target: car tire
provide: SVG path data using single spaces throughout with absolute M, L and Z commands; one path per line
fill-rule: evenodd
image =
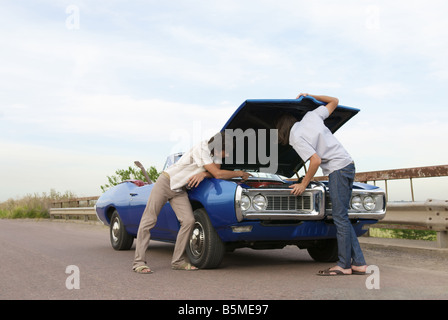
M 313 259 L 318 262 L 334 262 L 338 261 L 338 248 L 336 239 L 327 239 L 323 240 L 319 240 L 316 245 L 308 248 L 307 249 L 308 252 Z
M 195 223 L 189 242 L 186 249 L 187 255 L 191 263 L 201 269 L 207 269 L 216 268 L 221 264 L 225 251 L 225 246 L 211 223 L 207 213 L 203 207 L 194 211 Z
M 117 211 L 115 210 L 112 215 L 111 219 L 110 228 L 110 239 L 112 247 L 116 250 L 129 250 L 132 246 L 134 239 L 134 237 L 128 234 Z

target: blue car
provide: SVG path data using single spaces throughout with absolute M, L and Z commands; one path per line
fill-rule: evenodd
M 327 182 L 312 182 L 301 196 L 294 196 L 288 187 L 299 179 L 298 171 L 306 166 L 292 147 L 279 145 L 270 133 L 275 127 L 275 119 L 283 112 L 293 113 L 299 120 L 307 112 L 324 104 L 311 97 L 302 97 L 298 99 L 276 100 L 246 100 L 236 111 L 224 126 L 223 130 L 240 130 L 245 134 L 241 145 L 244 151 L 243 156 L 232 155 L 230 161 L 224 161 L 221 168 L 229 170 L 245 170 L 253 175 L 245 182 L 238 180 L 204 179 L 199 186 L 188 191 L 196 222 L 186 251 L 191 263 L 201 268 L 215 268 L 219 266 L 226 252 L 245 247 L 256 249 L 271 249 L 294 245 L 301 249 L 306 249 L 314 260 L 324 262 L 337 261 L 336 229 L 332 219 L 332 213 Z M 106 225 L 110 226 L 110 241 L 115 250 L 130 250 L 137 233 L 140 220 L 153 186 L 151 182 L 130 180 L 121 183 L 105 192 L 97 201 L 96 212 L 99 219 Z M 385 216 L 386 208 L 385 191 L 375 186 L 361 183 L 354 183 L 349 216 L 358 237 L 365 232 L 364 225 L 373 224 Z M 156 225 L 151 232 L 151 240 L 175 242 L 180 225 L 171 206 L 168 202 L 161 211 Z M 360 110 L 339 105 L 324 124 L 334 133 Z M 181 153 L 168 156 L 166 167 L 181 157 Z M 275 160 L 275 165 L 266 161 L 270 157 Z

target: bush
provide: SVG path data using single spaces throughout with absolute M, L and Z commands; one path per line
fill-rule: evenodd
M 15 219 L 24 218 L 49 218 L 49 210 L 52 202 L 54 201 L 71 199 L 77 197 L 71 192 L 67 191 L 63 194 L 59 193 L 52 189 L 49 194 L 45 193 L 33 195 L 29 194 L 19 199 L 13 199 L 11 198 L 0 204 L 0 218 L 4 219 L 5 218 Z
M 371 237 L 388 238 L 404 239 L 419 240 L 436 241 L 437 237 L 436 232 L 431 230 L 420 230 L 404 229 L 370 228 L 369 233 Z
M 115 175 L 111 176 L 107 176 L 108 183 L 100 187 L 102 190 L 104 192 L 110 188 L 126 180 L 136 180 L 147 181 L 142 171 L 138 167 L 137 169 L 130 166 L 126 169 L 119 169 L 115 171 Z M 154 166 L 151 166 L 149 170 L 147 170 L 148 175 L 151 180 L 155 182 L 160 174 Z

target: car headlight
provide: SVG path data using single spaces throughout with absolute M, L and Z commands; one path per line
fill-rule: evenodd
M 361 210 L 363 208 L 363 204 L 362 200 L 360 196 L 353 196 L 351 200 L 351 205 L 352 209 L 357 210 Z
M 374 209 L 375 209 L 376 205 L 374 198 L 370 196 L 365 196 L 363 200 L 363 206 L 366 210 L 370 211 Z
M 250 200 L 249 196 L 245 195 L 242 195 L 241 198 L 240 206 L 243 211 L 244 211 L 248 210 L 251 204 L 251 200 Z
M 260 194 L 257 194 L 253 199 L 252 204 L 254 209 L 259 211 L 264 210 L 266 210 L 267 205 L 267 201 L 266 197 Z

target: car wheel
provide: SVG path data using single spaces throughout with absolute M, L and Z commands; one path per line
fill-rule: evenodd
M 117 211 L 115 210 L 112 215 L 110 226 L 110 239 L 112 247 L 116 250 L 129 250 L 132 246 L 134 239 L 134 237 L 128 234 Z
M 212 225 L 205 209 L 201 208 L 194 211 L 195 223 L 186 251 L 191 263 L 199 268 L 207 269 L 208 268 L 215 268 L 219 266 L 223 258 L 225 251 L 225 246 Z
M 333 262 L 338 261 L 338 248 L 336 239 L 326 239 L 324 240 L 319 240 L 316 245 L 311 247 L 307 248 L 307 250 L 310 255 L 315 261 L 322 262 Z

